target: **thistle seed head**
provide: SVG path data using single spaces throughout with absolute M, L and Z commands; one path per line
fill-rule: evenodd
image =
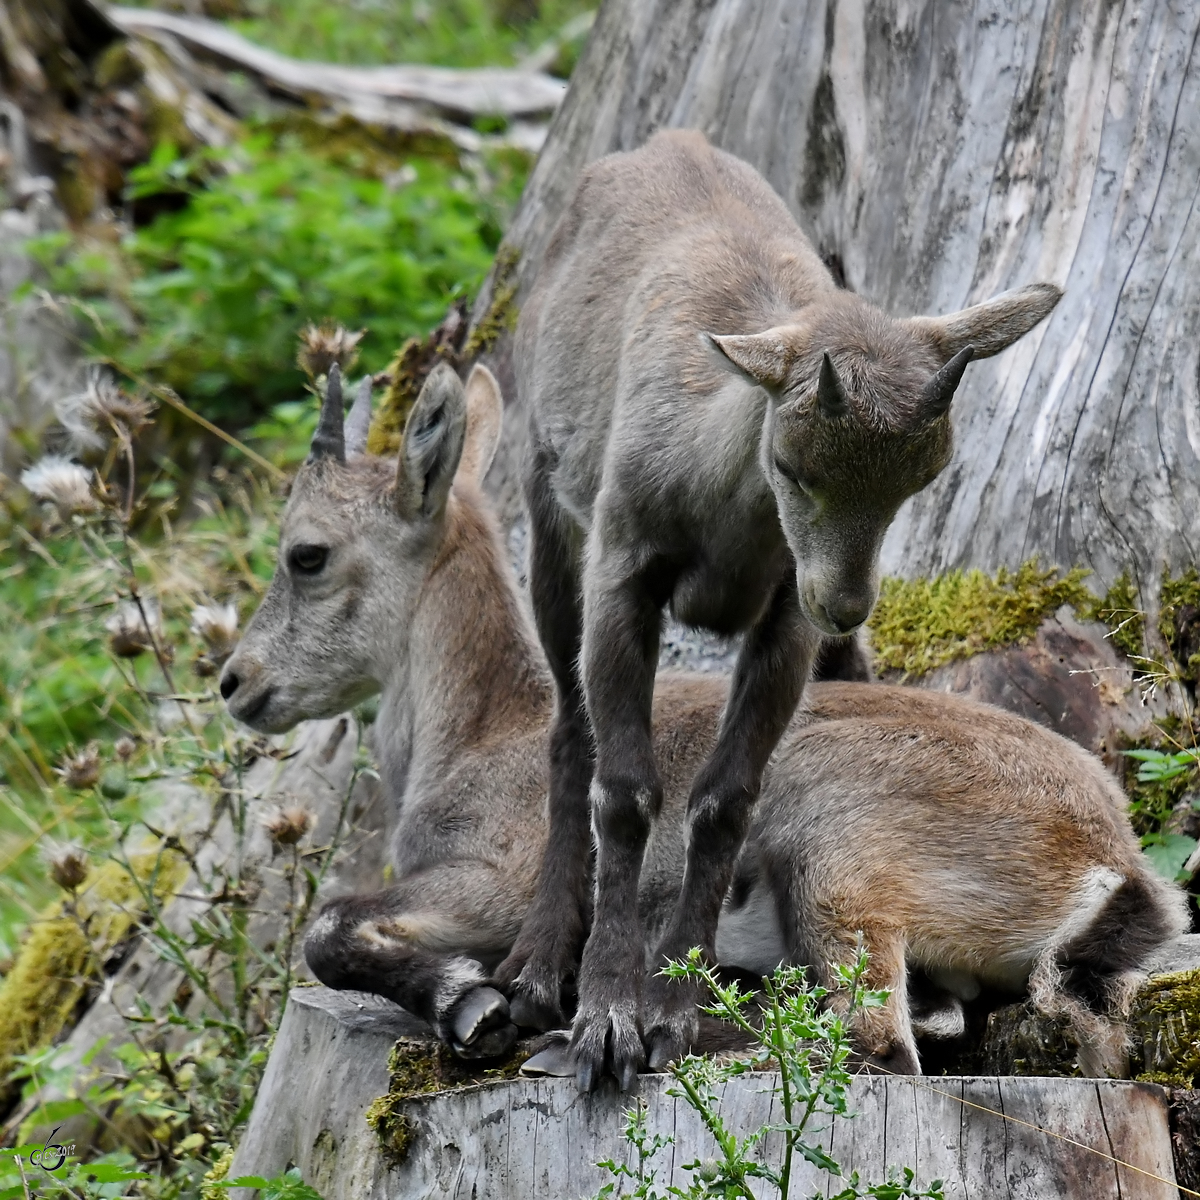
M 112 653 L 118 657 L 133 658 L 153 647 L 156 640 L 162 646 L 162 630 L 160 610 L 157 604 L 143 599 L 142 604 L 146 618 L 135 603 L 122 604 L 105 622 L 105 627 L 110 635 L 109 643 Z
M 155 406 L 152 401 L 127 394 L 117 383 L 111 374 L 102 367 L 93 367 L 89 371 L 84 390 L 61 399 L 56 406 L 56 415 L 78 448 L 101 449 L 106 439 L 119 431 L 132 438 L 148 423 Z
M 222 665 L 231 656 L 239 640 L 238 617 L 236 608 L 232 603 L 223 605 L 198 606 L 193 610 L 191 628 L 193 634 L 203 640 L 207 648 L 207 656 L 214 665 Z
M 44 856 L 52 878 L 59 886 L 68 891 L 75 891 L 86 879 L 89 872 L 89 861 L 86 852 L 78 844 L 70 843 L 64 844 L 49 842 L 45 849 Z
M 311 829 L 315 822 L 314 814 L 299 807 L 294 806 L 279 808 L 263 817 L 262 825 L 276 845 L 289 846 L 297 844 Z
M 136 752 L 137 748 L 137 744 L 135 739 L 125 736 L 118 739 L 114 744 L 114 752 L 117 758 L 122 762 L 128 762 Z
M 21 474 L 21 484 L 37 499 L 54 504 L 62 516 L 95 511 L 99 506 L 91 485 L 92 471 L 60 455 L 47 455 Z
M 94 786 L 99 779 L 101 766 L 97 743 L 91 743 L 81 751 L 65 755 L 56 769 L 57 773 L 66 785 L 74 789 L 85 789 Z
M 301 347 L 297 355 L 297 364 L 312 379 L 328 375 L 333 363 L 338 363 L 344 376 L 348 374 L 357 361 L 359 354 L 357 347 L 366 330 L 352 332 L 339 325 L 323 323 L 319 326 L 308 324 L 300 334 Z

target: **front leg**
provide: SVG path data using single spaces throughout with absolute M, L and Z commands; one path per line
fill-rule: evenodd
M 647 838 L 662 801 L 662 786 L 654 760 L 651 736 L 651 710 L 662 612 L 644 582 L 613 572 L 608 582 L 602 567 L 593 571 L 585 596 L 584 678 L 588 709 L 596 739 L 595 772 L 591 789 L 592 821 L 597 853 L 594 924 L 584 950 L 579 980 L 579 999 L 570 1049 L 580 1090 L 592 1090 L 606 1071 L 616 1075 L 622 1090 L 629 1090 L 645 1060 L 640 1027 L 640 986 L 645 967 L 643 941 L 638 909 L 638 884 Z
M 489 985 L 482 963 L 467 953 L 446 952 L 449 947 L 469 949 L 489 959 L 501 953 L 514 935 L 522 903 L 510 880 L 488 865 L 471 861 L 444 864 L 416 874 L 381 892 L 335 898 L 322 906 L 305 939 L 304 954 L 310 968 L 319 981 L 334 989 L 364 991 L 389 998 L 432 1025 L 438 1037 L 462 1058 L 491 1058 L 509 1053 L 516 1041 L 517 1031 L 504 996 Z
M 583 620 L 579 578 L 580 534 L 557 504 L 549 481 L 555 462 L 547 449 L 536 442 L 525 484 L 525 496 L 530 525 L 530 595 L 538 632 L 555 683 L 556 711 L 549 737 L 549 829 L 536 893 L 511 952 L 495 971 L 496 983 L 510 992 L 513 1019 L 520 1025 L 545 1030 L 564 1027 L 563 992 L 576 970 L 586 931 L 591 848 L 589 789 L 592 776 L 592 738 L 578 672 Z
M 699 946 L 711 962 L 715 962 L 714 944 L 718 918 L 749 823 L 767 762 L 794 713 L 808 678 L 820 634 L 800 613 L 794 569 L 788 571 L 763 618 L 748 634 L 736 664 L 716 746 L 692 786 L 687 808 L 688 849 L 682 890 L 648 976 L 645 989 L 646 1041 L 651 1067 L 657 1069 L 687 1053 L 697 1034 L 696 1004 L 706 999 L 696 985 L 666 979 L 658 972 L 668 960 L 683 958 L 693 946 Z

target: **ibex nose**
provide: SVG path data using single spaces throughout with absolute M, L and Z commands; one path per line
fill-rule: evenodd
M 870 597 L 843 595 L 821 605 L 829 624 L 842 634 L 851 632 L 863 623 L 870 614 L 872 603 Z
M 223 674 L 220 681 L 219 688 L 222 698 L 227 702 L 239 686 L 240 680 L 236 673 L 226 670 Z

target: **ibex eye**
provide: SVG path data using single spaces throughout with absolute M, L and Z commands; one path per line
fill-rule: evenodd
M 316 574 L 324 567 L 328 556 L 328 547 L 309 544 L 300 544 L 293 547 L 289 554 L 289 565 L 295 571 L 301 574 Z

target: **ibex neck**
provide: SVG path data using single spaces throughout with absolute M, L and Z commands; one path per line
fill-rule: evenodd
M 445 538 L 425 586 L 411 625 L 406 678 L 385 691 L 383 708 L 391 708 L 390 723 L 408 744 L 395 761 L 381 763 L 388 775 L 402 775 L 401 793 L 441 776 L 442 768 L 463 754 L 486 744 L 502 745 L 512 736 L 549 721 L 552 695 L 542 657 L 522 609 L 493 525 L 480 498 L 457 485 L 448 509 Z M 385 778 L 385 785 L 392 791 L 400 780 Z

